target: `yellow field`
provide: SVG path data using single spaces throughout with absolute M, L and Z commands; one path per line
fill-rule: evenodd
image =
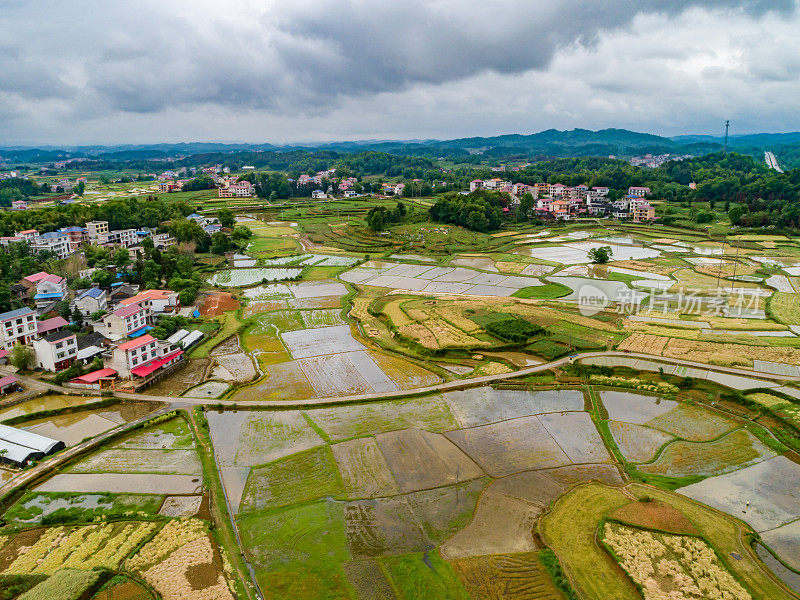
M 788 325 L 800 325 L 800 295 L 781 292 L 775 292 L 769 301 L 769 308 L 772 315 L 776 320 Z

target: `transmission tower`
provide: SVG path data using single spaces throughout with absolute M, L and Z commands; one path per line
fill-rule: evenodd
M 724 149 L 724 154 L 727 154 L 728 133 L 729 129 L 730 121 L 726 120 L 725 124 L 725 128 Z

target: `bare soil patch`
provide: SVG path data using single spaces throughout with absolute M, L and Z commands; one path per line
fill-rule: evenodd
M 199 310 L 201 315 L 206 316 L 218 316 L 228 311 L 237 309 L 240 305 L 237 299 L 230 292 L 213 292 L 206 295 Z
M 697 528 L 683 513 L 671 506 L 656 500 L 651 500 L 646 502 L 642 501 L 633 502 L 615 509 L 609 516 L 629 525 L 663 531 L 670 533 L 684 535 L 698 535 L 702 534 Z

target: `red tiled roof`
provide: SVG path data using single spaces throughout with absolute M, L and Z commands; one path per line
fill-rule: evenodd
M 117 371 L 110 368 L 104 368 L 99 370 L 88 373 L 71 380 L 71 382 L 82 383 L 94 383 L 103 378 L 106 378 L 117 375 Z
M 59 316 L 37 322 L 37 333 L 42 334 L 51 331 L 60 327 L 63 327 L 69 324 L 67 320 L 60 316 Z
M 132 304 L 124 307 L 113 312 L 113 314 L 121 317 L 125 317 L 130 316 L 137 313 L 144 309 L 137 304 Z
M 3 388 L 9 385 L 16 383 L 20 382 L 19 381 L 16 377 L 10 376 L 5 376 L 7 377 L 0 378 L 0 388 Z
M 49 273 L 42 271 L 37 273 L 24 277 L 24 280 L 34 283 L 46 278 L 50 275 Z M 25 233 L 24 231 L 20 233 Z
M 144 345 L 155 340 L 153 336 L 147 334 L 136 339 L 125 342 L 117 347 L 119 349 L 124 351 Z
M 174 358 L 183 354 L 183 350 L 178 350 L 163 357 L 141 366 L 133 369 L 130 371 L 134 374 L 141 377 L 145 377 L 158 369 Z

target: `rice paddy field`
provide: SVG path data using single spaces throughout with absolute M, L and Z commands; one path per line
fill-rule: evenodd
M 116 436 L 71 458 L 6 498 L 0 528 L 0 598 L 69 588 L 80 599 L 348 599 L 355 600 L 691 598 L 798 598 L 792 579 L 800 570 L 800 392 L 794 378 L 800 378 L 800 246 L 792 239 L 711 238 L 707 233 L 655 225 L 577 223 L 544 229 L 524 224 L 492 236 L 427 222 L 406 223 L 379 234 L 363 226 L 366 202 L 287 205 L 237 217 L 255 233 L 244 253 L 207 270 L 199 318 L 216 331 L 193 350 L 187 368 L 146 391 L 171 405 L 124 403 L 81 409 L 101 397 L 45 394 L 24 402 L 0 402 L 0 420 L 64 441 L 70 449 L 165 408 L 180 414 Z M 514 373 L 550 360 L 537 372 L 488 384 L 476 376 Z M 608 264 L 593 264 L 588 252 L 604 245 L 612 250 Z M 8 467 L 1 477 L 13 483 L 20 472 Z M 658 362 L 659 358 L 693 361 L 697 366 Z

